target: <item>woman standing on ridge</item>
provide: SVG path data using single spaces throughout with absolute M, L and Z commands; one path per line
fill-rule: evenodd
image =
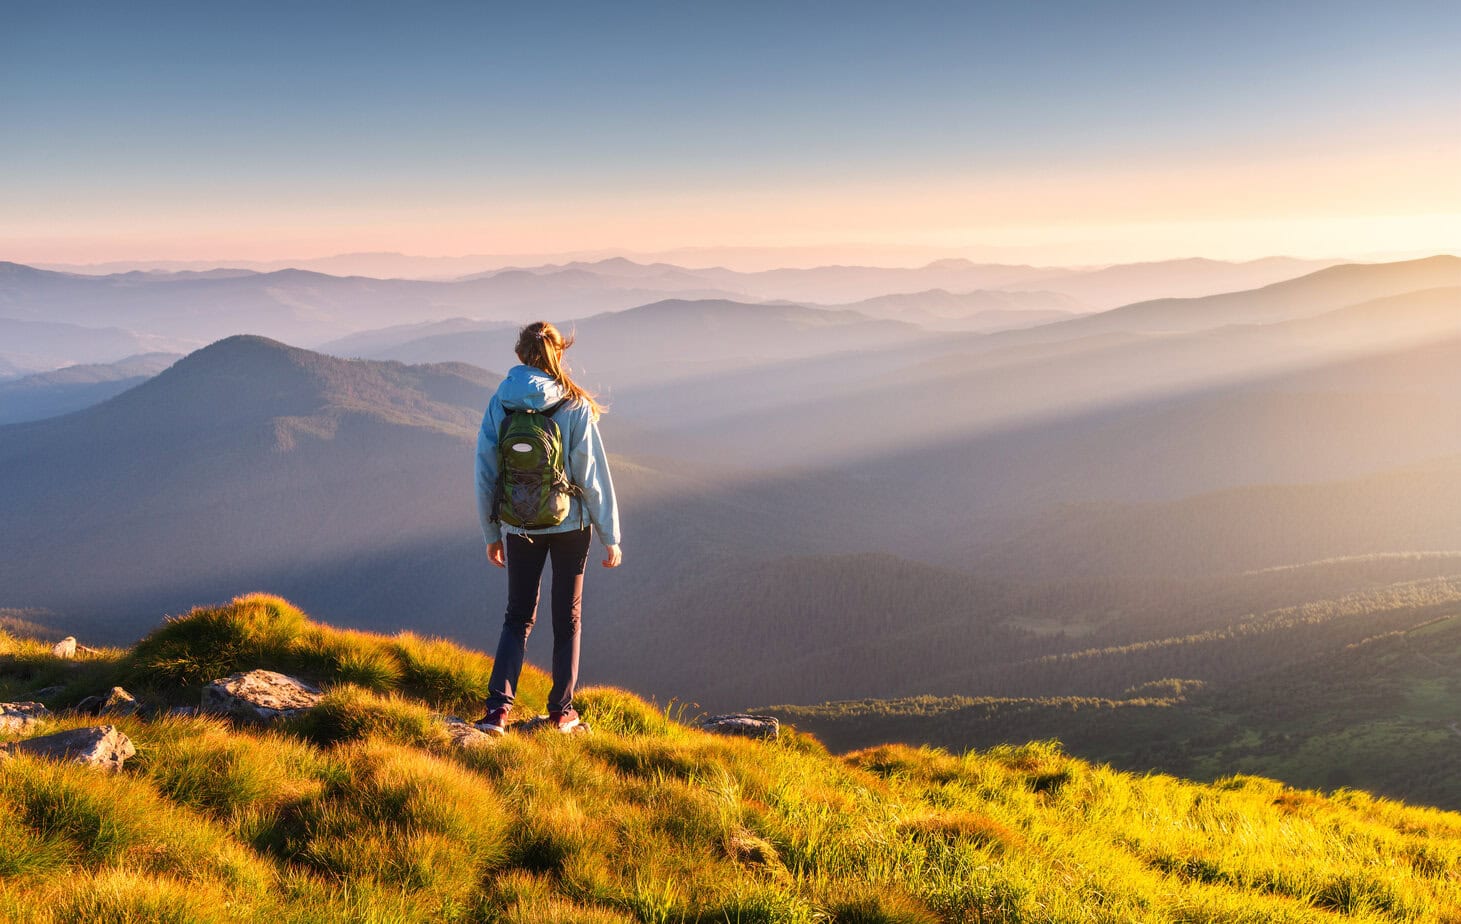
M 571 345 L 552 323 L 537 321 L 521 329 L 514 352 L 522 364 L 512 368 L 498 388 L 484 416 L 476 451 L 476 486 L 479 512 L 490 563 L 507 569 L 508 601 L 490 681 L 485 714 L 476 727 L 495 735 L 505 734 L 523 663 L 527 638 L 534 624 L 543 569 L 552 558 L 551 604 L 553 633 L 552 686 L 548 701 L 550 725 L 566 733 L 580 725 L 572 700 L 578 672 L 582 585 L 594 530 L 606 548 L 603 567 L 616 568 L 622 560 L 616 499 L 597 420 L 604 410 L 593 395 L 574 382 L 562 365 L 563 352 Z

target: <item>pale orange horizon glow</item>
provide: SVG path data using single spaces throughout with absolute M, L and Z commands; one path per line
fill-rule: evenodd
M 891 178 L 880 182 L 839 179 L 815 184 L 767 178 L 750 188 L 714 190 L 689 184 L 532 193 L 472 184 L 446 191 L 434 186 L 359 199 L 346 189 L 295 195 L 254 187 L 208 197 L 121 195 L 103 204 L 14 201 L 0 219 L 0 258 L 25 263 L 90 263 L 124 260 L 276 260 L 384 250 L 426 256 L 600 252 L 650 254 L 689 249 L 738 250 L 746 268 L 810 262 L 830 262 L 845 252 L 849 262 L 911 265 L 941 256 L 1071 265 L 1201 256 L 1242 260 L 1272 255 L 1358 257 L 1461 251 L 1461 140 L 1447 137 L 1361 151 L 1309 150 L 1258 157 L 1216 151 L 1207 162 L 1172 162 L 1166 166 L 1103 164 Z

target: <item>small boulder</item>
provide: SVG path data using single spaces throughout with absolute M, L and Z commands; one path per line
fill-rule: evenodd
M 466 749 L 482 747 L 490 745 L 494 740 L 493 736 L 479 729 L 456 716 L 441 716 L 445 729 L 457 746 Z
M 776 740 L 779 736 L 779 721 L 775 716 L 746 714 L 742 713 L 710 716 L 700 719 L 698 725 L 702 730 L 716 734 L 757 739 Z
M 16 703 L 0 703 L 0 734 L 24 731 L 32 725 L 50 716 L 49 710 L 39 702 L 28 701 Z
M 288 675 L 268 670 L 255 670 L 233 674 L 211 683 L 202 692 L 201 711 L 219 713 L 250 721 L 264 721 L 296 715 L 315 707 L 321 699 L 321 692 L 314 687 Z
M 135 714 L 142 708 L 138 700 L 124 689 L 115 685 L 101 705 L 100 713 L 127 716 Z
M 108 771 L 119 770 L 125 761 L 136 753 L 135 748 L 128 737 L 114 726 L 105 725 L 96 727 L 74 729 L 24 740 L 9 746 L 13 752 L 28 754 L 48 759 L 76 762 Z
M 64 659 L 74 659 L 77 652 L 77 639 L 73 636 L 67 636 L 55 645 L 52 650 L 53 656 Z
M 87 697 L 78 702 L 74 709 L 75 713 L 95 716 L 106 714 L 128 716 L 138 713 L 141 709 L 141 704 L 123 688 L 114 686 L 106 697 L 94 696 Z

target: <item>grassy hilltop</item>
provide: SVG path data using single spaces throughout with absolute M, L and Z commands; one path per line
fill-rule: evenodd
M 1461 921 L 1461 815 L 1386 801 L 1358 791 L 1310 792 L 1243 775 L 1200 785 L 1167 776 L 1135 776 L 1070 758 L 1051 742 L 963 754 L 887 745 L 834 757 L 812 738 L 792 732 L 771 743 L 714 737 L 676 721 L 681 715 L 610 687 L 584 690 L 580 704 L 592 736 L 513 735 L 476 750 L 457 750 L 433 712 L 477 713 L 490 667 L 489 658 L 442 641 L 337 630 L 311 621 L 281 598 L 253 595 L 172 621 L 130 649 L 87 652 L 76 662 L 56 660 L 45 645 L 0 632 L 0 701 L 23 700 L 50 686 L 47 704 L 58 709 L 119 683 L 152 703 L 196 703 L 201 684 L 232 671 L 265 666 L 321 682 L 328 693 L 317 710 L 269 728 L 244 728 L 216 718 L 108 719 L 130 735 L 139 752 L 118 775 L 18 756 L 0 764 L 0 921 L 208 921 L 801 922 L 1075 921 Z M 524 711 L 542 708 L 547 678 L 527 671 Z M 63 716 L 40 732 L 97 722 Z

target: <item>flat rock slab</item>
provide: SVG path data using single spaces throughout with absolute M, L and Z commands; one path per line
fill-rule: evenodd
M 10 746 L 11 751 L 47 759 L 76 762 L 108 771 L 119 770 L 125 761 L 137 752 L 129 738 L 114 726 L 105 725 L 96 727 L 75 729 L 23 740 Z
M 248 721 L 263 721 L 292 716 L 313 708 L 321 699 L 321 692 L 314 687 L 288 675 L 266 670 L 254 670 L 234 674 L 211 683 L 203 689 L 201 707 L 204 712 L 220 713 Z
M 469 749 L 488 746 L 494 741 L 494 736 L 455 716 L 443 716 L 441 719 L 446 730 L 456 745 L 464 749 Z
M 42 703 L 29 701 L 16 703 L 0 703 L 0 734 L 24 731 L 32 725 L 47 718 L 52 714 Z
M 716 734 L 757 739 L 773 740 L 779 738 L 779 720 L 773 716 L 746 714 L 742 713 L 711 716 L 699 720 L 697 724 L 702 730 Z

